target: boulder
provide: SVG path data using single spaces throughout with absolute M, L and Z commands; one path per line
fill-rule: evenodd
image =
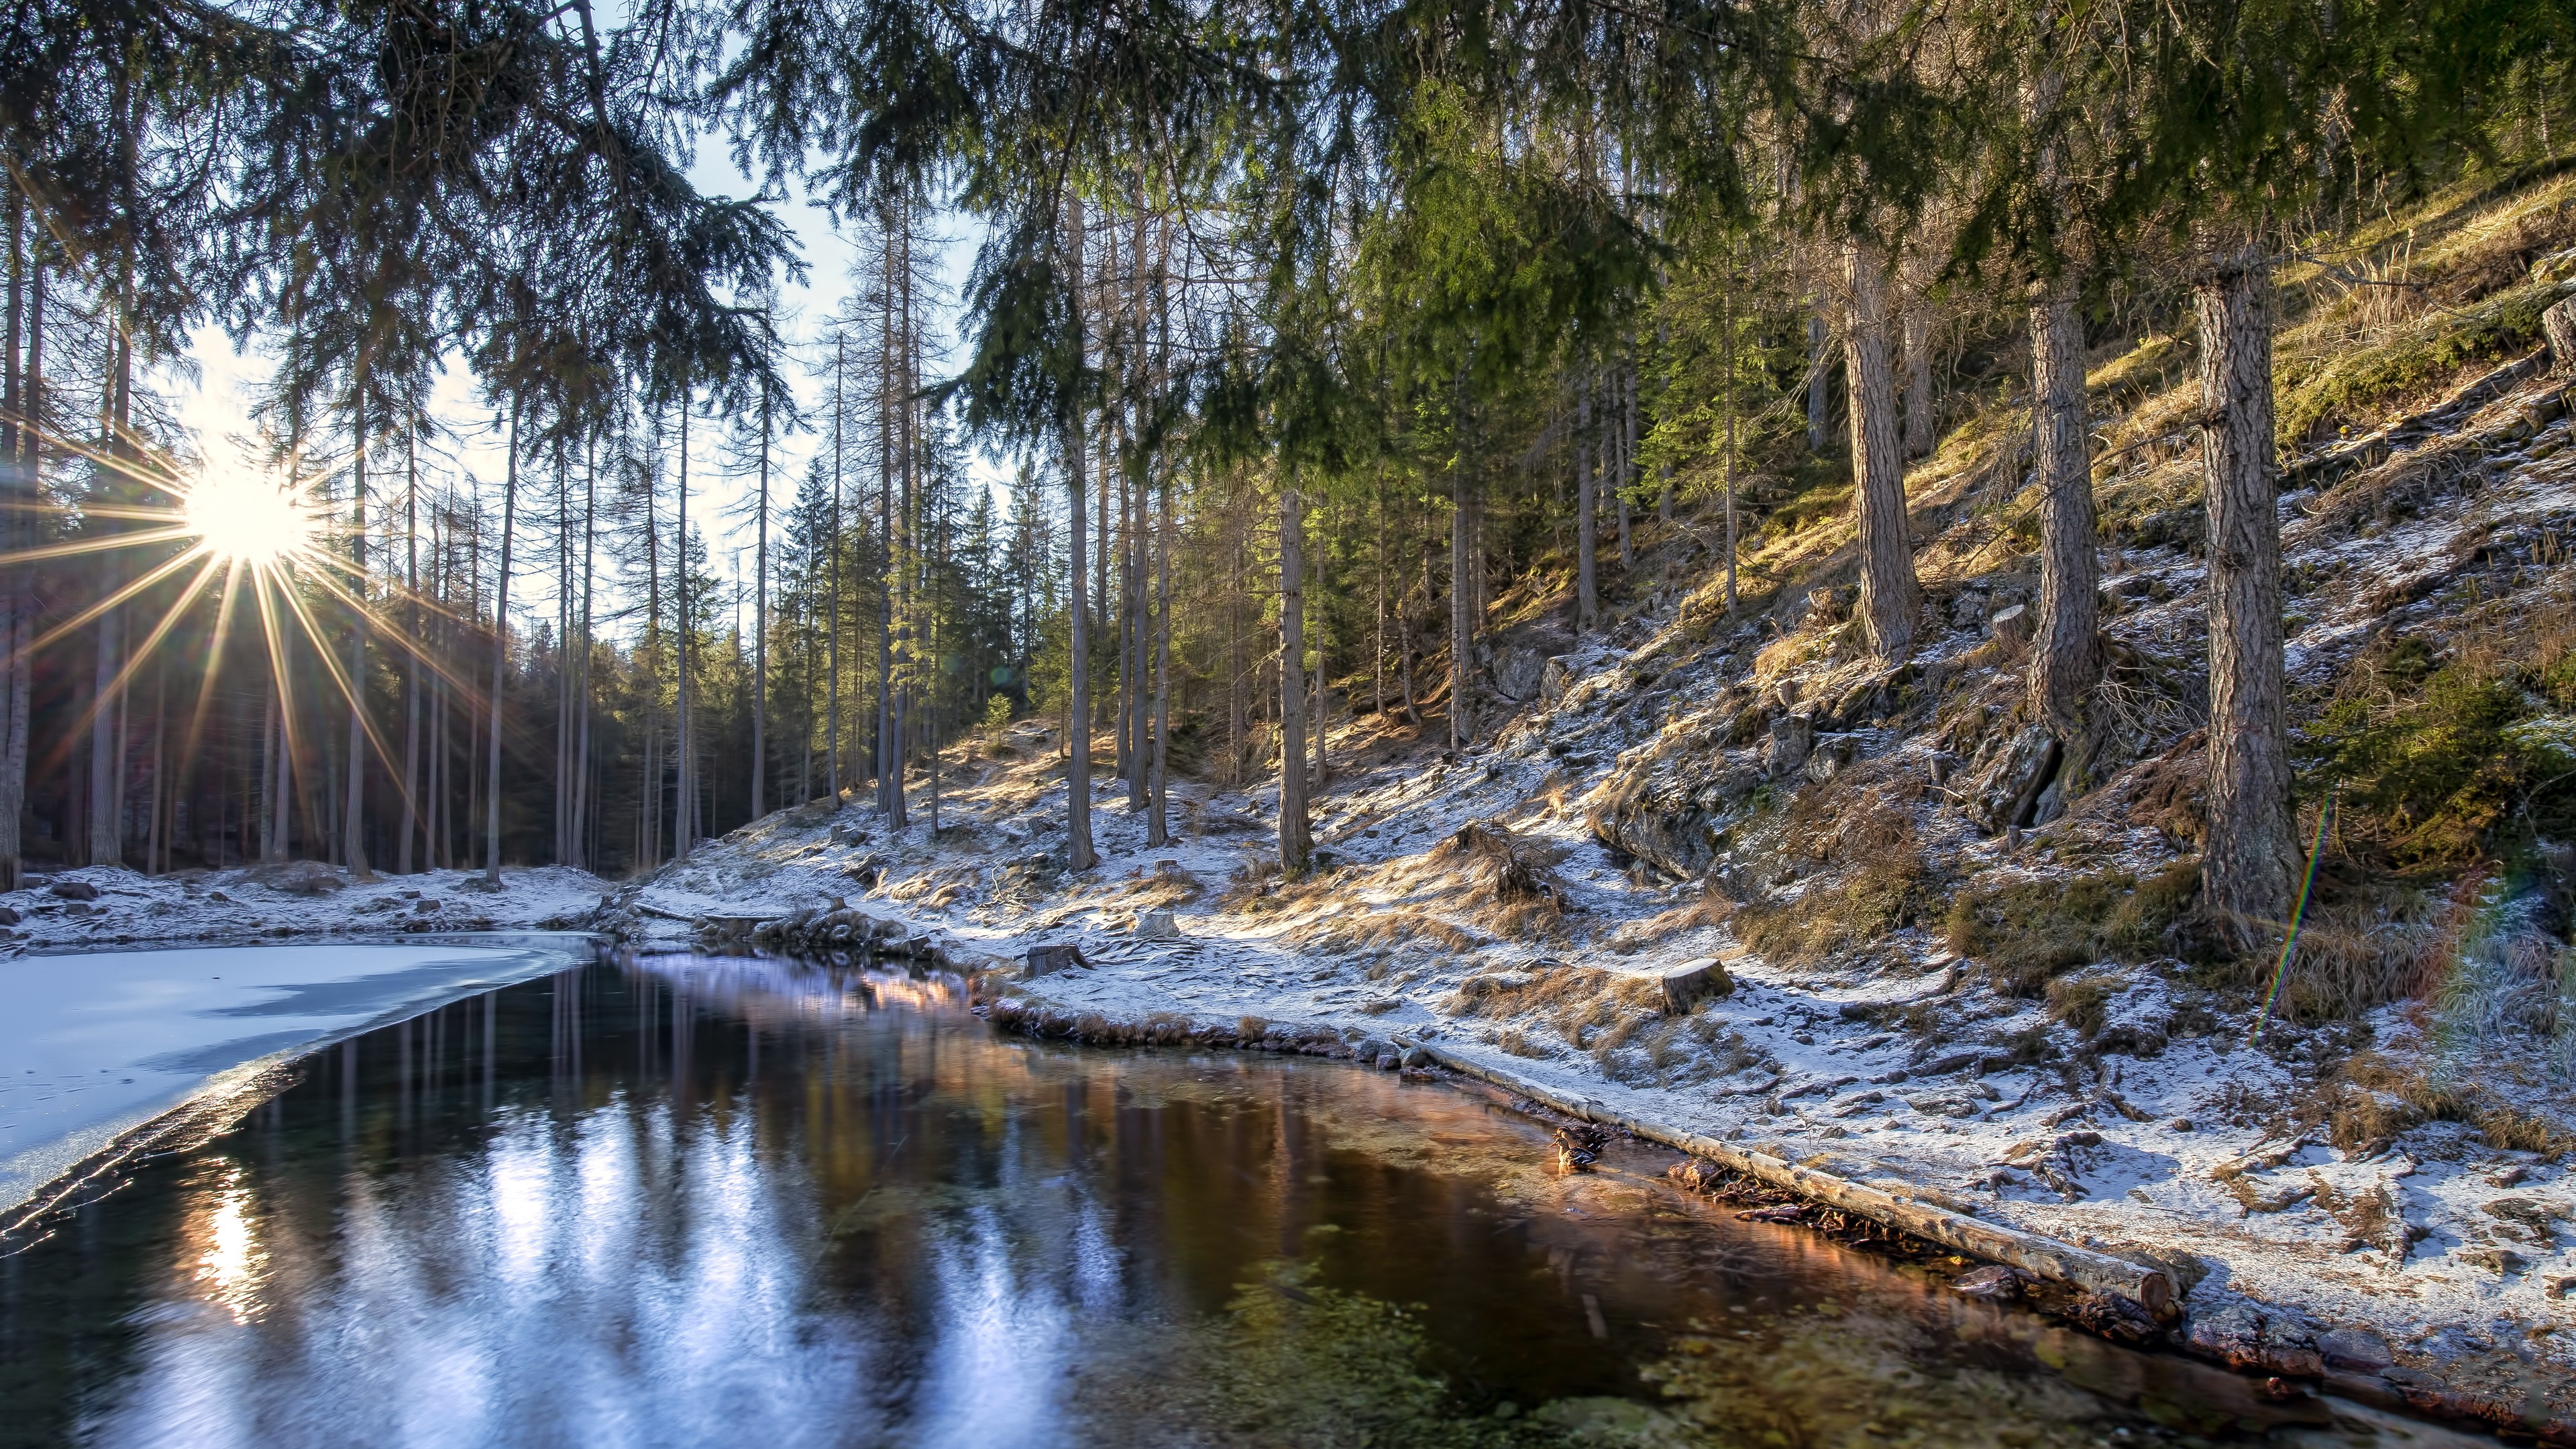
M 1967 814 L 1990 835 L 2028 823 L 2039 797 L 2055 776 L 2061 750 L 2054 736 L 2043 727 L 2031 726 L 2021 731 L 1996 757 L 1984 775 L 1971 788 Z
M 58 881 L 49 886 L 48 893 L 57 898 L 69 901 L 84 902 L 97 900 L 99 891 L 93 884 L 82 881 Z
M 1027 953 L 1025 959 L 1027 977 L 1036 977 L 1075 967 L 1087 967 L 1089 964 L 1075 944 L 1033 946 Z
M 1669 1015 L 1687 1014 L 1701 1000 L 1728 995 L 1733 991 L 1733 981 L 1716 957 L 1700 957 L 1660 973 L 1659 982 L 1664 1010 Z
M 2567 297 L 2558 301 L 2542 314 L 2541 322 L 2548 346 L 2551 369 L 2556 374 L 2576 374 L 2576 297 Z
M 1560 655 L 1548 658 L 1542 668 L 1538 685 L 1538 694 L 1551 707 L 1561 701 L 1574 679 L 1567 657 Z
M 1858 758 L 1860 742 L 1858 736 L 1849 733 L 1819 737 L 1803 768 L 1804 776 L 1811 782 L 1822 783 L 1834 777 Z
M 1492 682 L 1497 693 L 1516 704 L 1526 702 L 1541 694 L 1549 661 L 1536 650 L 1527 648 L 1511 648 L 1500 651 L 1493 663 Z
M 1803 770 L 1815 744 L 1815 730 L 1813 720 L 1807 715 L 1793 713 L 1780 716 L 1772 722 L 1766 760 L 1769 775 L 1775 780 L 1789 778 Z

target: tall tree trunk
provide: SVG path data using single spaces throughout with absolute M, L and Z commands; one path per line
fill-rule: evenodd
M 12 186 L 8 201 L 5 351 L 0 351 L 0 556 L 15 553 L 30 541 L 27 505 L 34 493 L 34 471 L 29 456 L 35 432 L 19 427 L 18 419 L 31 413 L 28 369 L 21 369 L 22 328 L 29 258 L 24 241 L 24 195 Z M 0 650 L 6 650 L 6 664 L 0 664 L 0 892 L 19 890 L 23 883 L 22 819 L 25 812 L 29 668 L 26 656 L 33 610 L 25 587 L 25 565 L 0 564 Z
M 486 781 L 485 882 L 493 890 L 501 887 L 501 785 L 504 690 L 508 660 L 508 630 L 507 613 L 514 525 L 515 491 L 519 467 L 519 437 L 520 405 L 514 398 L 508 435 L 500 551 L 495 579 L 492 666 L 489 703 L 489 751 Z
M 1619 557 L 1623 575 L 1634 566 L 1628 490 L 1633 486 L 1638 423 L 1634 365 L 1632 355 L 1623 355 L 1622 365 L 1616 377 L 1622 415 L 1622 428 L 1618 467 L 1614 486 L 1617 503 Z
M 91 697 L 96 711 L 91 718 L 89 797 L 85 862 L 93 867 L 122 865 L 122 823 L 117 805 L 118 789 L 124 761 L 124 743 L 121 733 L 122 711 L 117 707 L 122 646 L 122 606 L 102 613 L 96 627 Z M 121 584 L 113 564 L 102 569 L 102 586 L 112 594 Z
M 575 749 L 573 809 L 573 864 L 588 869 L 592 864 L 590 816 L 593 798 L 591 779 L 591 655 L 594 597 L 594 559 L 596 520 L 596 461 L 593 438 L 585 437 L 585 504 L 580 573 L 580 596 L 574 701 L 579 716 Z
M 1292 469 L 1282 483 L 1279 507 L 1279 573 L 1281 592 L 1281 732 L 1280 799 L 1277 832 L 1281 864 L 1292 875 L 1304 873 L 1311 861 L 1312 843 L 1307 807 L 1305 692 L 1303 674 L 1305 565 L 1303 557 L 1302 504 Z
M 353 877 L 362 879 L 371 876 L 365 842 L 365 766 L 368 742 L 366 729 L 367 631 L 364 609 L 369 575 L 366 554 L 366 380 L 363 358 L 358 368 L 353 393 L 352 434 L 351 594 L 362 606 L 351 610 L 348 673 L 349 709 L 346 736 L 346 773 L 343 821 L 344 862 Z
M 2098 629 L 2099 566 L 2095 543 L 2096 511 L 2090 476 L 2081 322 L 2071 289 L 2062 289 L 2034 304 L 2030 311 L 2037 453 L 2042 494 L 2041 590 L 2030 686 L 2036 713 L 2061 743 L 2061 759 L 2071 765 L 2069 795 L 2082 785 L 2087 753 L 2088 709 L 2103 666 Z
M 2207 903 L 2242 948 L 2252 949 L 2266 925 L 2286 917 L 2299 856 L 2292 832 L 2285 696 L 2268 263 L 2252 242 L 2219 249 L 2196 294 L 2209 535 L 2210 720 L 2202 880 Z
M 691 645 L 693 633 L 687 541 L 686 510 L 688 491 L 690 393 L 684 388 L 679 413 L 676 520 L 674 546 L 674 574 L 676 674 L 674 738 L 677 766 L 673 859 L 685 860 L 693 849 L 700 832 L 697 805 L 696 747 L 691 690 Z
M 1577 499 L 1577 631 L 1590 633 L 1598 623 L 1597 547 L 1598 513 L 1593 456 L 1593 392 L 1591 371 L 1588 366 L 1579 375 L 1574 457 Z
M 1089 626 L 1084 559 L 1087 548 L 1084 488 L 1087 463 L 1079 398 L 1066 406 L 1062 448 L 1069 498 L 1069 694 L 1067 714 L 1068 869 L 1078 872 L 1090 869 L 1097 860 L 1090 827 L 1090 755 Z M 1069 276 L 1076 293 L 1071 311 L 1073 355 L 1078 368 L 1088 363 L 1081 290 L 1083 271 L 1083 204 L 1078 196 L 1067 200 Z
M 769 464 L 771 433 L 771 406 L 765 395 L 761 407 L 761 429 L 756 506 L 754 681 L 753 702 L 753 754 L 750 786 L 752 818 L 757 819 L 767 813 L 766 774 L 767 755 L 766 708 L 768 689 L 768 571 L 767 526 L 769 510 Z
M 418 541 L 418 478 L 415 437 L 408 429 L 405 434 L 405 635 L 410 646 L 404 650 L 405 677 L 404 682 L 405 715 L 403 772 L 401 787 L 401 831 L 396 848 L 396 873 L 406 875 L 414 872 L 415 838 L 425 821 L 419 807 L 422 785 L 420 774 L 422 654 L 429 646 L 424 638 L 419 603 L 421 586 Z
M 1173 515 L 1173 484 L 1167 468 L 1160 481 L 1159 527 L 1154 532 L 1156 606 L 1154 632 L 1151 783 L 1148 822 L 1148 845 L 1157 848 L 1169 844 L 1168 754 L 1169 750 L 1171 628 L 1172 599 L 1171 558 L 1176 539 Z
M 288 789 L 292 766 L 285 727 L 282 688 L 274 681 L 267 692 L 263 730 L 262 798 L 266 816 L 261 835 L 261 858 L 268 863 L 283 863 L 288 856 Z
M 1807 328 L 1809 369 L 1807 379 L 1807 432 L 1809 452 L 1822 454 L 1829 445 L 1829 379 L 1828 328 L 1825 318 L 1820 314 L 1808 317 Z
M 1850 307 L 1846 351 L 1861 568 L 1860 607 L 1873 653 L 1883 659 L 1901 659 L 1911 651 L 1921 596 L 1913 562 L 1883 300 L 1884 266 L 1876 246 L 1856 239 L 1846 249 Z
M 1930 456 L 1935 444 L 1929 312 L 1920 296 L 1909 296 L 1902 310 L 1901 319 L 1905 374 L 1903 417 L 1904 429 L 1904 456 L 1910 460 Z
M 1474 735 L 1470 696 L 1476 582 L 1472 557 L 1473 525 L 1469 503 L 1469 487 L 1462 458 L 1452 462 L 1451 611 L 1450 749 L 1462 755 Z
M 1740 550 L 1737 511 L 1736 402 L 1737 382 L 1735 353 L 1736 331 L 1732 313 L 1734 286 L 1738 274 L 1733 267 L 1733 247 L 1731 242 L 1729 285 L 1721 300 L 1721 341 L 1722 405 L 1724 425 L 1723 460 L 1724 516 L 1726 539 L 1725 593 L 1727 611 L 1732 614 L 1738 603 L 1737 567 Z M 1669 503 L 1670 490 L 1667 486 L 1666 497 Z

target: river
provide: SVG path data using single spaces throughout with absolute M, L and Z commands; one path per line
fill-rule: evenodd
M 676 956 L 582 967 L 497 990 L 322 1049 L 288 1088 L 224 1134 L 126 1169 L 121 1185 L 14 1242 L 0 1264 L 0 1444 L 199 1445 L 1264 1446 L 2414 1444 L 2493 1443 L 2319 1397 L 2273 1402 L 2241 1377 L 2171 1355 L 2124 1350 L 1797 1228 L 1743 1222 L 1660 1181 L 1670 1153 L 1615 1147 L 1593 1173 L 1563 1174 L 1545 1130 L 1486 1093 L 1311 1059 L 1173 1049 L 1115 1052 L 1004 1037 L 970 1014 L 958 979 L 765 959 Z

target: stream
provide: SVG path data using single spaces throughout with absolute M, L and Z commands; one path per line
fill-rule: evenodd
M 678 955 L 580 967 L 517 983 L 321 1049 L 288 1087 L 223 1134 L 128 1167 L 118 1185 L 0 1248 L 0 1444 L 183 1445 L 1311 1446 L 2448 1445 L 2495 1442 L 2318 1396 L 2272 1402 L 2248 1379 L 2169 1354 L 2136 1352 L 1947 1290 L 1946 1279 L 1684 1196 L 1659 1178 L 1670 1152 L 1616 1146 L 1593 1173 L 1562 1175 L 1546 1130 L 1490 1094 L 1314 1059 L 1176 1049 L 1109 1051 L 1002 1036 L 969 1013 L 959 979 L 765 958 Z

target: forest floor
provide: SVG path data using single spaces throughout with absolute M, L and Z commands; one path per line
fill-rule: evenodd
M 934 840 L 920 788 L 899 831 L 864 801 L 779 812 L 620 893 L 610 918 L 648 942 L 808 939 L 838 922 L 999 980 L 1012 1017 L 1099 1040 L 1165 1040 L 1211 1024 L 1385 1061 L 1410 1038 L 1635 1115 L 2169 1269 L 2184 1294 L 2191 1344 L 2250 1369 L 2357 1374 L 2505 1423 L 2576 1425 L 2576 951 L 2566 941 L 2576 853 L 2543 838 L 2514 862 L 2327 883 L 2278 1001 L 2264 1010 L 2271 961 L 2214 956 L 2182 907 L 2195 881 L 2206 634 L 2187 347 L 2154 335 L 2103 356 L 2091 380 L 2105 435 L 2105 741 L 2088 777 L 2066 782 L 2020 720 L 2036 510 L 2008 387 L 1908 479 L 1928 628 L 1902 666 L 1869 659 L 1853 624 L 1848 486 L 1780 501 L 1743 559 L 1744 604 L 1727 609 L 1705 519 L 1647 531 L 1610 626 L 1580 639 L 1569 630 L 1565 570 L 1525 578 L 1496 602 L 1477 678 L 1505 719 L 1461 758 L 1441 749 L 1442 727 L 1343 715 L 1313 809 L 1319 869 L 1287 881 L 1275 865 L 1276 778 L 1240 788 L 1176 779 L 1162 847 L 1119 779 L 1094 782 L 1095 869 L 1065 872 L 1062 741 L 1025 723 L 949 769 Z M 2576 289 L 2576 179 L 2458 204 L 2417 257 L 2442 306 L 2355 332 L 2360 288 L 2285 332 L 2286 404 L 2324 419 L 2284 463 L 2288 660 L 2302 731 L 2356 697 L 2384 721 L 2447 687 L 2399 665 L 2556 669 L 2576 643 L 2576 454 L 2567 378 L 2532 348 L 2537 308 Z M 2506 737 L 2576 762 L 2576 717 L 2515 685 Z M 1664 1005 L 1662 975 L 1713 958 L 1732 989 L 1683 1011 Z M 1089 965 L 1033 975 L 1032 949 L 1076 945 Z M 2485 342 L 2424 350 L 2517 307 Z M 2473 734 L 2440 749 L 2503 749 Z

